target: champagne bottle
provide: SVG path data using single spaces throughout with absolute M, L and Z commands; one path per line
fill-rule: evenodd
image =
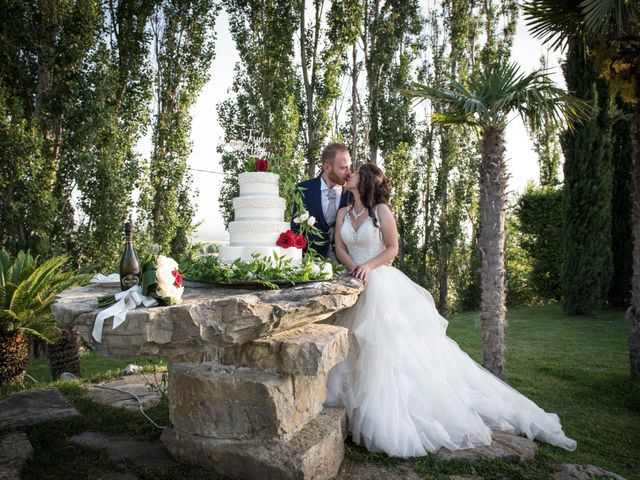
M 131 221 L 125 223 L 124 231 L 125 235 L 125 248 L 121 260 L 119 269 L 121 290 L 123 291 L 141 283 L 141 271 L 138 259 L 133 247 L 133 238 Z

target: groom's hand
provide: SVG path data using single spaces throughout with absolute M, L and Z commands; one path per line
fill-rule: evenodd
M 351 272 L 352 276 L 359 279 L 363 280 L 365 282 L 367 281 L 371 268 L 368 264 L 364 263 L 366 264 L 359 265 L 354 268 Z

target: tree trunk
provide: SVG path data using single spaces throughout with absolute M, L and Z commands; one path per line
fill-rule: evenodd
M 358 134 L 357 130 L 358 122 L 358 104 L 357 100 L 358 90 L 357 79 L 358 79 L 357 56 L 357 42 L 354 42 L 352 49 L 352 59 L 353 63 L 352 76 L 352 96 L 351 119 L 352 145 L 351 154 L 353 166 L 358 165 L 357 146 L 357 142 Z
M 634 144 L 633 161 L 633 170 L 634 186 L 632 220 L 632 227 L 634 242 L 633 253 L 632 299 L 630 307 L 627 312 L 627 317 L 631 324 L 630 329 L 629 342 L 630 373 L 632 378 L 640 378 L 640 81 L 636 81 L 636 102 L 633 122 L 632 127 L 632 136 Z
M 481 252 L 481 322 L 483 346 L 483 366 L 500 378 L 505 379 L 504 367 L 506 312 L 505 301 L 506 297 L 504 257 L 506 190 L 507 178 L 504 160 L 504 130 L 492 126 L 484 132 L 482 143 L 482 157 L 479 169 L 480 197 L 480 227 L 479 248 Z
M 443 315 L 447 312 L 448 306 L 448 256 L 449 258 L 448 244 L 441 244 L 441 246 L 438 261 L 438 277 L 439 293 L 437 309 Z
M 23 382 L 25 375 L 26 368 L 29 358 L 29 348 L 27 339 L 23 334 L 15 332 L 4 332 L 0 334 L 0 385 L 7 384 L 18 384 Z

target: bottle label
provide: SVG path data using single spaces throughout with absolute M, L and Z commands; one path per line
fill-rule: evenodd
M 128 274 L 121 278 L 121 284 L 128 289 L 139 284 L 140 280 L 137 275 L 133 274 Z

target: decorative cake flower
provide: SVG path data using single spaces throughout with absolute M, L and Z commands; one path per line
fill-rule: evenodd
M 267 172 L 269 168 L 269 165 L 267 161 L 268 160 L 258 159 L 255 164 L 255 170 L 258 172 Z
M 294 246 L 299 249 L 303 249 L 307 246 L 307 242 L 305 237 L 301 234 L 296 234 L 294 240 Z
M 270 166 L 268 160 L 262 159 L 255 157 L 253 157 L 248 160 L 245 168 L 246 172 L 270 172 Z
M 282 233 L 281 233 L 276 244 L 278 246 L 284 248 L 288 248 L 294 245 L 296 234 L 290 230 L 288 230 Z

